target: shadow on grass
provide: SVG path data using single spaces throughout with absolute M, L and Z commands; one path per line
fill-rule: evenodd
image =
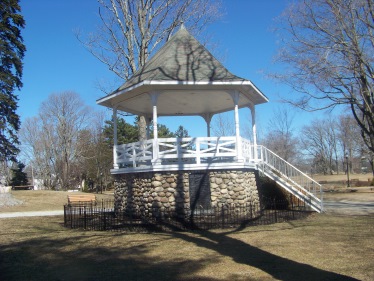
M 85 235 L 62 239 L 56 238 L 51 239 L 37 238 L 7 245 L 0 245 L 0 280 L 39 280 L 112 280 L 193 280 L 188 277 L 209 263 L 214 263 L 215 260 L 201 260 L 177 259 L 169 261 L 150 257 L 146 255 L 158 241 L 166 241 L 165 237 L 141 242 L 131 247 L 99 246 L 103 239 L 110 239 L 110 236 L 101 237 L 90 232 L 94 235 Z M 198 280 L 216 280 L 208 278 L 201 278 Z M 120 235 L 113 233 L 113 237 Z M 98 245 L 94 246 L 96 240 Z
M 173 235 L 178 238 L 195 244 L 196 246 L 210 249 L 225 256 L 230 257 L 237 263 L 244 264 L 264 271 L 278 280 L 298 281 L 303 280 L 303 281 L 328 280 L 359 280 L 354 278 L 320 269 L 312 266 L 281 257 L 252 246 L 239 240 L 226 235 L 230 233 L 215 233 L 208 231 L 200 231 L 199 233 L 202 238 L 188 236 L 182 233 L 174 233 Z M 300 256 L 304 253 L 300 252 Z
M 229 257 L 237 263 L 256 268 L 270 275 L 275 279 L 292 281 L 307 280 L 357 280 L 350 277 L 320 269 L 315 267 L 275 255 L 229 236 L 233 232 L 219 233 L 208 231 L 198 231 L 193 234 L 182 232 L 142 234 L 141 239 L 137 238 L 131 234 L 118 233 L 63 231 L 58 226 L 48 227 L 41 226 L 38 230 L 35 226 L 34 238 L 27 239 L 23 238 L 16 242 L 10 242 L 0 245 L 0 280 L 98 280 L 102 281 L 109 280 L 214 280 L 219 280 L 213 277 L 207 278 L 199 276 L 198 272 L 206 267 L 213 266 L 219 262 L 219 255 Z M 219 254 L 200 258 L 177 257 L 173 258 L 173 253 L 157 251 L 158 255 L 153 252 L 154 248 L 161 247 L 159 243 L 175 243 L 175 238 L 194 244 L 196 248 L 191 251 L 197 251 L 201 248 L 209 249 Z M 238 280 L 239 272 L 232 272 L 230 279 Z M 251 276 L 240 275 L 240 280 L 252 280 Z M 41 237 L 35 237 L 35 233 L 41 233 Z

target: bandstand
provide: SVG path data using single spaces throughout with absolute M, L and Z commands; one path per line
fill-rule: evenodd
M 262 146 L 257 145 L 256 136 L 255 106 L 269 101 L 266 97 L 251 81 L 238 77 L 230 72 L 203 46 L 183 26 L 165 44 L 138 72 L 123 85 L 111 94 L 98 100 L 98 104 L 113 109 L 113 119 L 117 121 L 117 112 L 121 111 L 147 117 L 148 140 L 125 144 L 117 144 L 117 124 L 114 124 L 113 168 L 111 172 L 115 179 L 115 197 L 117 209 L 134 208 L 149 212 L 156 207 L 161 210 L 190 212 L 199 206 L 208 209 L 213 206 L 225 204 L 245 205 L 255 203 L 259 200 L 257 181 L 259 172 L 275 180 L 288 191 L 303 199 L 308 198 L 311 207 L 318 211 L 322 211 L 322 201 L 312 192 L 316 187 L 316 183 L 298 170 Z M 206 136 L 185 138 L 158 138 L 157 121 L 159 116 L 202 116 L 202 124 L 206 123 Z M 210 133 L 210 123 L 214 115 L 232 110 L 235 123 L 235 136 L 213 137 Z M 253 140 L 244 139 L 240 133 L 239 109 L 249 108 L 251 113 Z M 153 125 L 153 139 L 149 138 L 151 121 Z

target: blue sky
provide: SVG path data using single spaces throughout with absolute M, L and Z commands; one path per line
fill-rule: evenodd
M 96 87 L 97 81 L 113 80 L 113 74 L 81 45 L 75 37 L 74 30 L 79 29 L 85 32 L 94 31 L 96 26 L 101 22 L 98 16 L 98 3 L 93 0 L 66 0 L 62 1 L 40 0 L 27 1 L 21 0 L 22 13 L 26 21 L 26 27 L 22 33 L 27 50 L 24 61 L 23 87 L 19 93 L 19 107 L 18 112 L 22 120 L 37 115 L 40 105 L 52 93 L 57 93 L 65 91 L 74 91 L 80 94 L 85 103 L 97 110 L 104 109 L 95 103 L 97 99 L 105 95 Z M 217 49 L 211 51 L 219 57 L 223 59 L 223 63 L 232 73 L 252 81 L 271 101 L 267 104 L 256 107 L 258 130 L 261 135 L 266 129 L 268 120 L 272 115 L 275 108 L 284 106 L 279 101 L 279 95 L 294 94 L 285 87 L 266 78 L 262 71 L 269 71 L 275 68 L 272 61 L 277 49 L 277 36 L 270 30 L 274 23 L 274 18 L 280 15 L 287 5 L 288 1 L 284 0 L 224 0 L 225 15 L 222 20 L 209 27 L 209 32 Z M 188 130 L 191 136 L 205 136 L 205 123 L 202 118 L 170 118 L 165 117 L 158 121 L 165 124 L 174 132 L 181 123 Z M 311 114 L 296 111 L 295 127 L 299 128 L 312 118 Z M 241 125 L 248 126 L 250 110 L 242 110 L 240 117 Z

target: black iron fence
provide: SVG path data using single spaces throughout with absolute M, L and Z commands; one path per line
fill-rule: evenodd
M 96 205 L 88 204 L 64 205 L 64 223 L 66 227 L 77 229 L 108 231 L 137 231 L 180 230 L 203 229 L 234 228 L 245 227 L 251 225 L 263 225 L 303 218 L 309 215 L 311 212 L 304 202 L 291 198 L 291 200 L 286 200 L 264 199 L 257 203 L 251 203 L 244 205 L 224 205 L 214 206 L 207 208 L 198 207 L 193 210 L 189 209 L 179 209 L 155 208 L 147 209 L 140 207 L 119 210 L 114 207 L 114 200 L 103 200 Z

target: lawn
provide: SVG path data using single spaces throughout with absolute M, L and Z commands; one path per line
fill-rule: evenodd
M 0 280 L 355 280 L 374 280 L 373 262 L 374 258 L 374 217 L 365 216 L 355 217 L 346 217 L 315 214 L 307 219 L 265 226 L 250 227 L 243 230 L 161 233 L 137 233 L 89 232 L 65 229 L 62 225 L 63 217 L 0 219 L 1 234 L 0 243 Z
M 63 217 L 37 217 L 0 219 L 0 280 L 229 280 L 374 280 L 374 216 L 345 216 L 322 214 L 314 214 L 306 219 L 264 226 L 254 226 L 239 230 L 234 229 L 215 231 L 154 233 L 88 232 L 63 228 Z M 33 191 L 25 191 L 21 193 L 13 193 L 17 199 L 28 194 L 35 199 L 24 199 L 30 203 L 38 199 L 42 206 L 47 200 L 48 192 L 30 195 Z M 61 198 L 55 200 L 55 206 L 66 201 L 66 194 L 60 193 Z M 53 197 L 57 193 L 50 192 Z
M 37 190 L 25 190 L 13 191 L 12 189 L 11 194 L 17 200 L 23 203 L 12 206 L 3 206 L 0 203 L 0 212 L 15 212 L 38 211 L 59 210 L 63 210 L 63 205 L 67 203 L 67 195 L 73 193 L 61 191 Z M 112 199 L 115 197 L 109 192 L 102 194 L 95 194 L 98 200 L 105 199 Z M 82 192 L 74 192 L 74 194 L 79 194 Z

